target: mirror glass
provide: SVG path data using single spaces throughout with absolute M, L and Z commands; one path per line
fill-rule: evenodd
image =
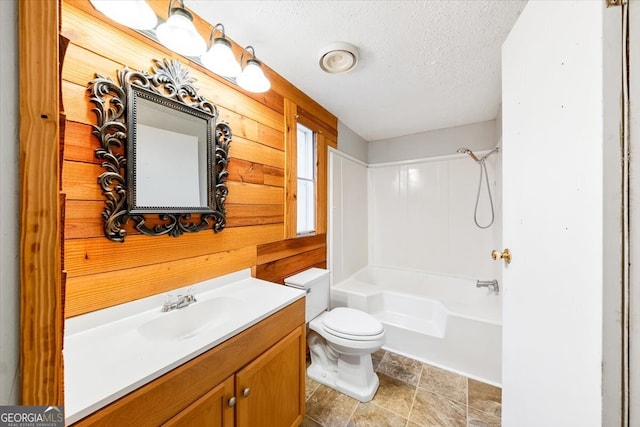
M 139 212 L 163 211 L 163 208 L 177 209 L 184 208 L 191 210 L 206 211 L 210 209 L 208 197 L 209 179 L 214 177 L 208 173 L 208 155 L 210 151 L 211 132 L 213 116 L 207 117 L 199 117 L 191 112 L 177 110 L 147 98 L 153 98 L 152 94 L 144 94 L 138 90 L 134 90 L 135 118 L 135 126 L 130 126 L 131 140 L 129 157 L 132 161 L 131 187 L 132 203 L 130 211 Z

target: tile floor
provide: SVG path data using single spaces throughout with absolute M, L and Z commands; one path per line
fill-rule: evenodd
M 300 426 L 305 427 L 414 427 L 422 426 L 433 427 L 499 427 L 501 423 L 501 389 L 496 387 L 383 350 L 373 354 L 373 364 L 380 380 L 380 386 L 373 400 L 367 403 L 360 402 L 307 378 L 306 391 L 306 416 Z

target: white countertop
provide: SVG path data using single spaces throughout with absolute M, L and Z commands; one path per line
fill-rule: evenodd
M 65 412 L 67 425 L 73 423 L 223 342 L 304 296 L 304 291 L 252 278 L 248 269 L 188 287 L 198 300 L 193 305 L 166 313 L 159 311 L 168 293 L 150 297 L 69 319 L 65 323 L 64 355 L 65 373 Z M 176 319 L 202 312 L 203 307 L 207 312 L 207 318 L 216 320 L 207 327 L 194 334 L 182 335 L 176 331 L 177 338 L 159 338 L 145 333 L 141 326 L 157 319 L 166 325 L 172 325 L 172 315 Z M 172 291 L 172 295 L 185 294 L 187 287 Z M 168 331 L 164 326 L 159 331 L 161 335 Z

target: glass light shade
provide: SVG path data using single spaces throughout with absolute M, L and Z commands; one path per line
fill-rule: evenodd
M 134 29 L 145 30 L 153 29 L 157 24 L 157 18 L 154 12 L 147 2 L 143 0 L 91 0 L 91 3 L 94 7 L 97 10 L 118 23 Z
M 175 52 L 187 56 L 200 56 L 205 52 L 207 47 L 205 41 L 198 32 L 193 24 L 191 14 L 182 8 L 174 8 L 171 15 L 166 22 L 159 25 L 156 30 L 156 34 L 160 42 L 165 46 Z
M 216 38 L 211 48 L 201 58 L 203 64 L 210 70 L 219 75 L 233 78 L 237 77 L 242 71 L 240 65 L 236 60 L 231 49 L 231 43 L 227 40 L 223 38 Z
M 268 91 L 271 86 L 269 81 L 264 74 L 261 68 L 261 63 L 257 60 L 253 59 L 249 59 L 242 72 L 236 79 L 238 85 L 248 91 L 256 93 L 262 93 Z

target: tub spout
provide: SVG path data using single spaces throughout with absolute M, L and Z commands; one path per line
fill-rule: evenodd
M 492 291 L 495 295 L 499 293 L 499 287 L 498 282 L 495 278 L 494 280 L 477 280 L 476 287 L 479 288 L 485 287 Z

